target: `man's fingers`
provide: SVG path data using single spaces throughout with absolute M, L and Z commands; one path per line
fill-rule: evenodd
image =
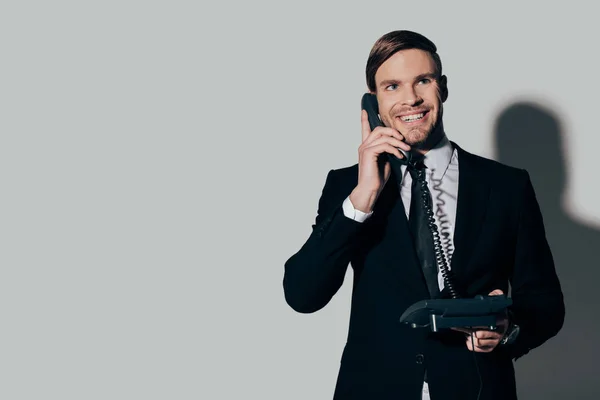
M 399 147 L 406 151 L 410 151 L 411 146 L 404 142 L 404 137 L 401 133 L 396 130 L 392 128 L 384 127 L 376 127 L 368 136 L 362 143 L 363 147 L 368 146 L 374 142 L 383 138 L 392 138 L 402 143 Z
M 362 153 L 365 155 L 377 157 L 381 154 L 385 152 L 386 153 L 392 154 L 399 158 L 404 158 L 404 155 L 398 149 L 398 148 L 386 142 L 383 142 L 376 145 L 369 146 L 369 153 Z
M 479 330 L 474 333 L 476 339 L 498 339 L 502 337 L 503 336 L 499 333 L 493 331 Z
M 395 147 L 400 148 L 406 151 L 410 151 L 410 146 L 394 137 L 390 137 L 385 135 L 382 135 L 376 139 L 372 140 L 367 140 L 363 145 L 369 148 L 380 145 L 384 143 L 387 143 Z M 375 135 L 374 133 L 371 135 Z
M 493 290 L 493 291 L 489 293 L 489 296 L 499 295 L 503 295 L 504 294 L 502 290 L 498 289 L 497 289 Z
M 478 346 L 483 346 L 492 345 L 498 342 L 499 342 L 500 338 L 478 338 L 474 337 L 472 341 Z M 471 337 L 468 337 L 468 340 L 471 341 Z
M 363 109 L 361 113 L 361 130 L 362 142 L 364 142 L 367 138 L 371 132 L 371 131 L 368 119 L 368 115 L 367 111 Z
M 496 347 L 493 345 L 483 345 L 475 343 L 475 347 L 473 347 L 474 342 L 473 344 L 470 340 L 467 343 L 467 349 L 471 351 L 480 352 L 485 353 L 490 352 Z
M 467 347 L 470 351 L 481 352 L 488 352 L 493 350 L 499 343 L 499 339 L 479 339 L 473 336 L 468 336 L 466 342 Z
M 466 336 L 466 343 L 467 347 L 470 351 L 481 352 L 489 352 L 493 350 L 499 343 L 503 335 L 492 331 L 479 330 Z

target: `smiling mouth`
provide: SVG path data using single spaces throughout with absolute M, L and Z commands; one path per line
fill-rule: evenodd
M 407 115 L 397 117 L 399 118 L 404 122 L 414 122 L 422 120 L 427 114 L 429 112 L 427 111 L 424 112 Z

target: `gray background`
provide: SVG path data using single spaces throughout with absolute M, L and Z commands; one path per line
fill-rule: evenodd
M 521 399 L 597 399 L 598 315 L 594 294 L 599 272 L 596 252 L 600 247 L 600 195 L 597 176 L 599 65 L 596 42 L 600 32 L 592 7 L 574 0 L 554 7 L 546 2 L 368 2 L 353 6 L 321 2 L 226 2 L 202 5 L 189 1 L 113 1 L 93 2 L 6 2 L 0 9 L 0 40 L 2 44 L 0 169 L 2 178 L 0 296 L 2 307 L 0 399 L 331 399 L 347 328 L 352 275 L 327 307 L 312 315 L 296 314 L 285 304 L 281 284 L 284 262 L 308 237 L 327 170 L 355 163 L 360 139 L 360 97 L 365 90 L 364 65 L 373 41 L 392 29 L 413 29 L 431 38 L 438 45 L 451 91 L 444 111 L 448 136 L 469 151 L 531 170 L 567 300 L 567 321 L 561 334 L 516 363 Z

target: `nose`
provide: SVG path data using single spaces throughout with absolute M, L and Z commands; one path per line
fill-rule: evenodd
M 409 87 L 405 87 L 402 91 L 401 96 L 402 96 L 401 101 L 403 105 L 413 106 L 417 105 L 422 102 L 422 99 L 413 86 L 407 86 Z

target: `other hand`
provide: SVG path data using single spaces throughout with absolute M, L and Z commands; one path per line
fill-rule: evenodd
M 498 330 L 493 331 L 484 327 L 477 327 L 472 329 L 460 328 L 451 328 L 455 330 L 466 334 L 466 342 L 467 348 L 471 351 L 486 353 L 493 351 L 498 346 L 504 335 L 508 326 L 508 316 L 504 314 L 497 322 Z M 504 294 L 502 290 L 496 289 L 489 293 L 489 295 L 502 295 Z

